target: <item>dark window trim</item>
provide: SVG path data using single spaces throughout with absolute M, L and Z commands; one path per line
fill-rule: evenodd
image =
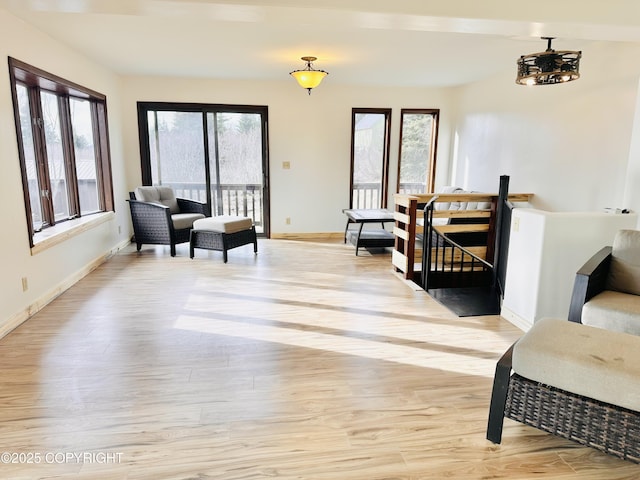
M 44 89 L 60 94 L 64 94 L 84 99 L 92 99 L 104 102 L 107 100 L 105 95 L 75 83 L 14 58 L 9 57 L 9 67 L 15 80 L 31 85 L 36 85 Z
M 370 113 L 381 114 L 385 115 L 385 136 L 384 140 L 385 146 L 383 152 L 382 177 L 381 208 L 386 208 L 388 203 L 388 185 L 389 169 L 390 147 L 391 118 L 392 112 L 392 108 L 352 108 L 351 137 L 350 166 L 349 201 L 349 209 L 353 208 L 353 181 L 355 154 L 355 122 L 356 114 Z
M 428 165 L 427 180 L 426 193 L 434 193 L 435 185 L 437 150 L 439 122 L 440 109 L 417 109 L 411 108 L 409 109 L 401 109 L 400 118 L 399 148 L 398 153 L 397 177 L 396 192 L 400 192 L 400 174 L 402 154 L 402 145 L 404 120 L 404 114 L 423 114 L 432 115 L 434 120 L 432 124 L 432 146 Z
M 70 217 L 80 217 L 76 170 L 69 104 L 70 97 L 91 101 L 94 129 L 94 144 L 96 151 L 96 174 L 98 183 L 99 205 L 99 212 L 115 210 L 107 123 L 106 96 L 97 92 L 11 57 L 8 57 L 8 64 L 17 141 L 30 248 L 34 246 L 34 230 L 21 123 L 16 85 L 21 84 L 27 87 L 30 103 L 31 115 L 35 110 L 37 119 L 40 111 L 40 91 L 47 91 L 57 95 L 59 107 L 61 130 L 70 211 Z M 42 135 L 34 131 L 33 138 L 37 157 L 46 158 L 46 145 Z M 50 180 L 42 160 L 37 167 L 38 183 L 48 187 Z M 56 224 L 50 202 L 46 202 L 42 209 L 48 209 L 44 216 L 50 220 L 50 225 Z

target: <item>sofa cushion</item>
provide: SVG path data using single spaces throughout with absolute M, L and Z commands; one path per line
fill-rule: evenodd
M 206 217 L 202 214 L 196 213 L 179 213 L 171 215 L 174 229 L 179 230 L 184 229 L 188 229 L 192 228 L 195 222 L 200 219 L 204 219 Z
M 487 209 L 491 208 L 491 202 L 464 202 L 454 201 L 452 202 L 436 202 L 434 206 L 434 210 L 466 210 Z M 478 192 L 468 192 L 459 187 L 451 186 L 444 186 L 439 193 L 446 194 L 480 193 Z
M 144 186 L 135 188 L 135 195 L 137 200 L 159 204 L 169 207 L 172 214 L 179 213 L 180 211 L 172 188 L 165 186 Z
M 251 218 L 238 216 L 222 215 L 206 218 L 194 222 L 193 228 L 196 230 L 201 230 L 218 232 L 223 233 L 235 233 L 241 231 L 250 229 L 253 224 Z
M 583 306 L 581 320 L 583 324 L 606 329 L 614 331 L 623 332 L 635 335 L 640 335 L 640 296 L 609 290 L 605 290 L 592 298 Z
M 457 210 L 461 209 L 461 202 L 437 202 L 433 205 L 435 210 Z M 443 186 L 439 193 L 448 194 L 456 194 L 467 193 L 462 188 L 453 186 Z
M 513 371 L 525 378 L 584 396 L 640 412 L 640 337 L 606 330 L 557 319 L 540 319 L 515 345 L 513 351 Z
M 611 263 L 607 280 L 607 289 L 628 293 L 635 295 L 640 295 L 640 231 L 636 230 L 621 230 L 616 233 L 612 248 L 612 254 Z

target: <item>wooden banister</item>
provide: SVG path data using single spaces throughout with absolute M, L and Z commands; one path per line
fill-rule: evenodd
M 475 220 L 487 218 L 489 224 L 450 224 L 439 228 L 449 234 L 458 232 L 479 231 L 490 231 L 494 223 L 495 207 L 499 194 L 486 193 L 430 194 L 394 194 L 395 210 L 394 214 L 395 224 L 393 231 L 396 238 L 392 259 L 392 264 L 395 270 L 402 273 L 405 279 L 414 280 L 419 271 L 422 254 L 420 243 L 416 241 L 416 234 L 423 234 L 424 228 L 420 223 L 422 219 L 422 207 L 431 201 L 435 203 L 486 203 L 490 207 L 483 209 L 448 209 L 434 210 L 432 217 L 442 219 L 468 219 Z M 529 202 L 533 194 L 527 193 L 508 194 L 509 202 Z M 488 258 L 493 256 L 493 245 L 485 251 Z

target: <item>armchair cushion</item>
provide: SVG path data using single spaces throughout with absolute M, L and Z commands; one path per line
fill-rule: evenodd
M 607 329 L 613 331 L 623 332 L 640 336 L 640 302 L 638 297 L 625 293 L 609 290 L 604 290 L 585 303 L 582 309 L 582 324 Z
M 634 230 L 621 230 L 616 234 L 612 248 L 612 256 L 611 263 L 607 280 L 607 289 L 636 295 L 640 295 L 640 231 Z
M 195 221 L 205 218 L 203 214 L 195 213 L 177 213 L 171 215 L 172 222 L 175 230 L 188 229 L 193 227 Z
M 175 214 L 180 212 L 176 198 L 172 188 L 164 186 L 142 186 L 135 189 L 135 195 L 137 200 L 160 204 L 169 207 L 172 214 Z

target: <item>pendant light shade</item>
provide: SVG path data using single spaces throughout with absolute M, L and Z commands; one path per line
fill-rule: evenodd
M 547 40 L 548 44 L 547 49 L 543 52 L 520 56 L 517 63 L 518 69 L 516 83 L 523 85 L 543 85 L 563 83 L 578 79 L 580 77 L 579 68 L 579 64 L 581 57 L 581 51 L 556 51 L 551 48 L 551 42 L 554 37 L 542 37 L 543 40 Z
M 301 70 L 296 70 L 289 73 L 297 80 L 297 81 L 300 86 L 308 90 L 309 96 L 312 89 L 318 86 L 326 75 L 328 75 L 328 72 L 321 70 L 317 70 L 312 67 L 312 62 L 316 60 L 316 57 L 309 56 L 301 57 L 301 59 L 306 62 L 305 68 Z

